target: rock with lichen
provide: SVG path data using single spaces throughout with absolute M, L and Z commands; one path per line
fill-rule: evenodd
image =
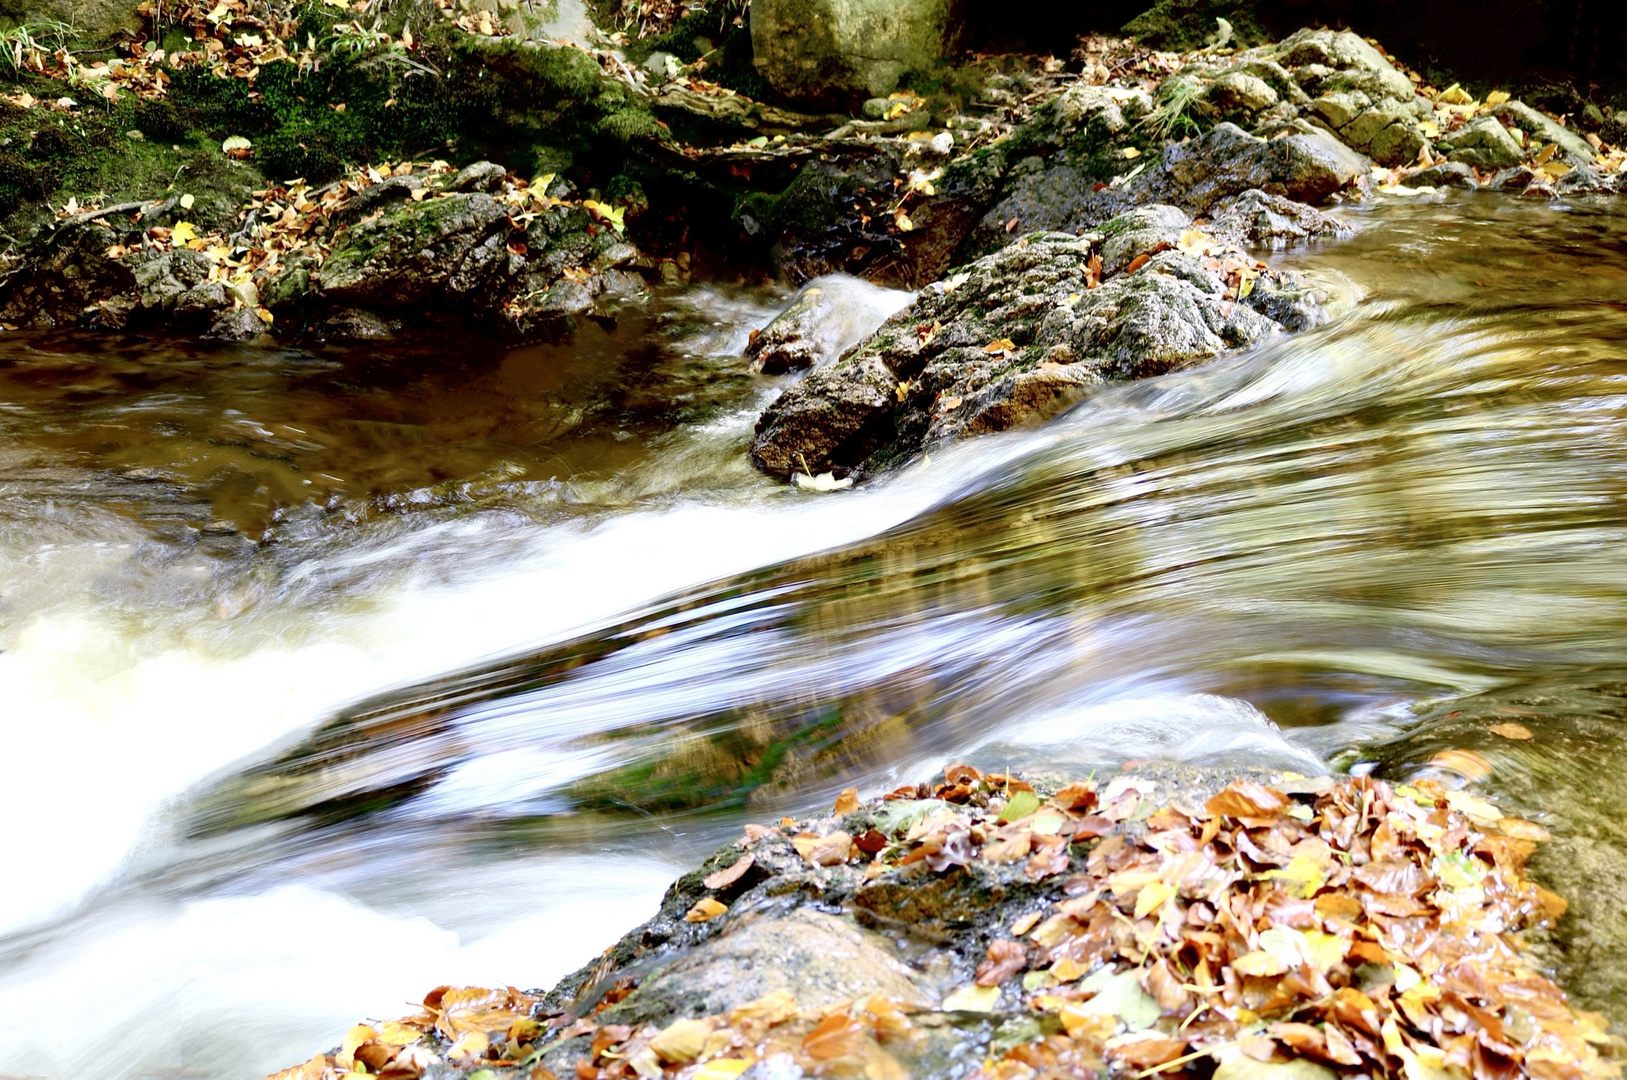
M 769 475 L 843 473 L 906 457 L 935 442 L 1001 430 L 1051 414 L 1096 386 L 1154 375 L 1255 342 L 1291 322 L 1297 328 L 1316 322 L 1319 305 L 1308 284 L 1291 274 L 1281 274 L 1194 229 L 1184 210 L 1152 204 L 1119 216 L 1086 236 L 1046 233 L 1031 235 L 923 290 L 916 300 L 833 366 L 818 369 L 788 389 L 760 418 L 751 448 L 752 461 Z

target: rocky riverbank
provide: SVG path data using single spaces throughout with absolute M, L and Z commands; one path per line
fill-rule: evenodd
M 1622 1046 L 1597 1016 L 1576 1011 L 1531 960 L 1522 934 L 1560 917 L 1566 902 L 1525 877 L 1524 862 L 1547 833 L 1474 795 L 1430 780 L 1395 786 L 1379 781 L 1143 765 L 1111 780 L 1036 781 L 952 766 L 937 783 L 908 786 L 866 803 L 845 791 L 828 817 L 755 826 L 670 888 L 656 916 L 550 992 L 439 987 L 413 1017 L 358 1025 L 337 1049 L 277 1076 L 313 1080 L 344 1075 L 538 1077 L 1020 1077 L 1114 1075 L 1325 1080 L 1346 1076 L 1583 1078 L 1617 1076 Z
M 1503 93 L 1433 87 L 1353 33 L 1312 28 L 1252 49 L 1235 46 L 1225 25 L 1204 49 L 1163 54 L 1123 37 L 1085 37 L 1067 60 L 949 56 L 950 39 L 900 41 L 900 58 L 822 83 L 808 50 L 841 49 L 842 36 L 780 42 L 742 63 L 773 17 L 814 33 L 771 4 L 763 24 L 675 22 L 649 43 L 436 3 L 397 5 L 367 24 L 312 5 L 278 12 L 235 0 L 217 7 L 142 8 L 100 60 L 26 27 L 11 37 L 15 92 L 3 95 L 0 157 L 0 206 L 12 241 L 0 264 L 0 328 L 151 330 L 229 341 L 381 338 L 427 324 L 505 340 L 560 339 L 694 273 L 803 279 L 836 270 L 922 291 L 914 304 L 837 359 L 803 341 L 786 321 L 766 328 L 748 360 L 765 376 L 804 368 L 760 421 L 751 459 L 771 476 L 826 477 L 823 487 L 908 459 L 932 444 L 1044 418 L 1098 385 L 1165 372 L 1325 318 L 1314 289 L 1254 253 L 1349 233 L 1318 205 L 1475 185 L 1539 197 L 1618 192 L 1627 179 L 1609 122 L 1586 134 Z M 732 44 L 697 53 L 680 35 L 704 27 Z M 756 100 L 724 83 L 793 97 L 779 104 Z M 60 91 L 91 87 L 105 104 L 92 108 Z M 888 90 L 931 68 L 922 89 Z

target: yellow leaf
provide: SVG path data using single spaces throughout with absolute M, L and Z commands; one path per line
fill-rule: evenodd
M 1135 908 L 1135 917 L 1139 919 L 1158 909 L 1167 901 L 1176 894 L 1176 887 L 1162 881 L 1155 881 L 1143 887 L 1137 897 Z
M 961 987 L 942 1000 L 941 1007 L 942 1011 L 991 1012 L 999 1001 L 1000 991 L 999 987 L 981 987 L 974 984 Z
M 1511 721 L 1488 726 L 1487 730 L 1491 733 L 1506 739 L 1523 741 L 1534 738 L 1532 731 L 1523 725 Z
M 181 195 L 179 202 L 180 207 L 184 210 L 188 210 L 192 209 L 195 203 L 195 198 L 191 193 Z
M 1141 151 L 1134 147 L 1127 147 L 1122 151 L 1122 156 L 1127 159 L 1133 159 L 1140 156 Z
M 727 906 L 713 898 L 707 897 L 697 902 L 684 916 L 685 921 L 693 923 L 701 923 L 709 921 L 726 912 Z
M 453 1060 L 475 1060 L 483 1057 L 490 1046 L 490 1039 L 485 1033 L 477 1031 L 467 1031 L 460 1035 L 447 1053 L 447 1057 Z
M 1296 898 L 1307 899 L 1315 895 L 1326 883 L 1326 876 L 1323 867 L 1315 860 L 1305 855 L 1295 855 L 1286 867 L 1271 870 L 1264 874 L 1264 878 L 1283 880 L 1291 885 L 1290 891 Z
M 1485 100 L 1486 107 L 1494 107 L 1506 103 L 1512 98 L 1509 93 L 1499 90 L 1489 92 Z
M 1200 255 L 1206 253 L 1214 244 L 1214 240 L 1200 230 L 1194 228 L 1183 231 L 1179 238 L 1177 246 L 1183 253 Z
M 691 1076 L 691 1080 L 734 1080 L 750 1067 L 751 1062 L 743 1059 L 717 1058 L 704 1064 Z
M 177 248 L 184 246 L 197 238 L 195 227 L 189 222 L 181 221 L 174 226 L 171 236 L 172 245 Z
M 913 222 L 901 207 L 894 215 L 894 221 L 898 230 L 902 232 L 908 232 L 913 231 L 915 227 Z
M 1437 100 L 1446 104 L 1459 105 L 1469 105 L 1473 103 L 1473 98 L 1456 83 L 1439 94 Z
M 1243 975 L 1264 977 L 1283 974 L 1288 967 L 1270 953 L 1262 950 L 1256 950 L 1238 958 L 1233 963 L 1234 970 Z
M 990 343 L 984 347 L 984 352 L 991 354 L 1013 352 L 1016 348 L 1015 342 L 1008 338 L 1002 338 Z
M 674 1065 L 684 1065 L 695 1061 L 701 1054 L 712 1029 L 711 1024 L 706 1021 L 697 1019 L 681 1019 L 674 1022 L 651 1039 L 650 1046 L 663 1063 Z

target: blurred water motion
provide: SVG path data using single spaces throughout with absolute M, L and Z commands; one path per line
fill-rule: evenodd
M 874 790 L 964 757 L 984 766 L 1096 770 L 1141 757 L 1418 772 L 1440 748 L 1479 749 L 1497 765 L 1489 784 L 1587 857 L 1590 890 L 1622 873 L 1620 712 L 1605 687 L 1627 681 L 1627 588 L 1618 554 L 1627 535 L 1627 231 L 1618 205 L 1536 206 L 1484 197 L 1355 211 L 1362 237 L 1293 258 L 1364 299 L 1335 325 L 1182 373 L 1098 394 L 1053 424 L 947 449 L 858 491 L 814 497 L 762 482 L 742 462 L 752 419 L 778 383 L 747 376 L 737 354 L 776 298 L 706 289 L 671 298 L 648 319 L 547 354 L 452 359 L 444 343 L 375 359 L 291 352 L 221 364 L 131 342 L 113 365 L 82 341 L 13 344 L 0 373 L 0 570 L 5 576 L 0 680 L 20 710 L 7 726 L 15 752 L 73 767 L 26 774 L 0 807 L 55 809 L 6 845 L 49 880 L 1 909 L 0 1072 L 123 1077 L 177 1068 L 245 1078 L 297 1059 L 359 1017 L 458 978 L 545 985 L 629 927 L 671 876 L 750 819 L 816 806 L 853 781 Z M 1599 961 L 1618 940 L 1615 907 L 1596 899 L 1551 953 L 1582 999 L 1627 1020 L 1627 978 Z M 47 1013 L 67 978 L 92 981 L 130 1005 L 87 1041 Z M 1457 718 L 1529 707 L 1538 682 L 1542 707 L 1529 740 L 1506 740 Z M 188 955 L 168 983 L 143 978 L 170 950 Z M 332 963 L 350 940 L 369 962 Z

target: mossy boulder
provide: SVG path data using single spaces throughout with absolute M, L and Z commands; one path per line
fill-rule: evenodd
M 507 210 L 489 195 L 476 193 L 410 202 L 342 231 L 315 281 L 323 298 L 342 304 L 378 308 L 415 308 L 441 301 L 468 301 L 484 305 L 501 293 L 501 284 L 511 275 L 507 242 L 510 230 Z

